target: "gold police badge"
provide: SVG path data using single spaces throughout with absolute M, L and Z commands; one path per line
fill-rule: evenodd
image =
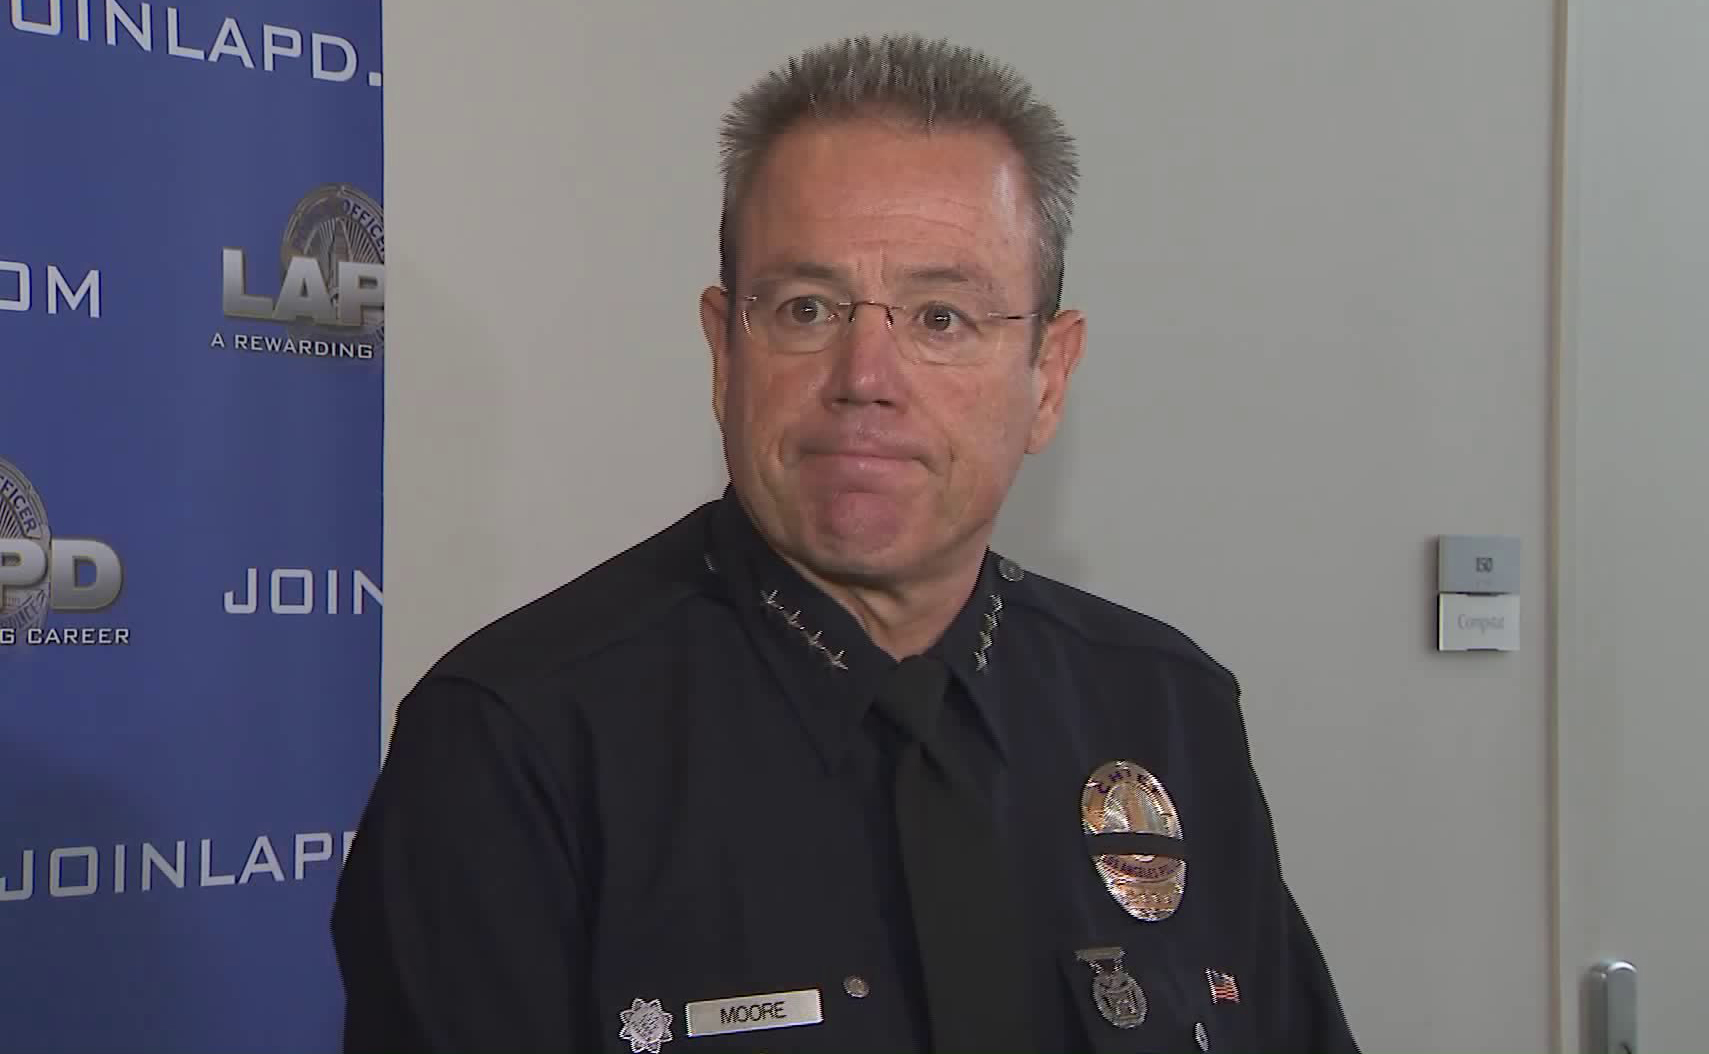
M 1099 766 L 1086 780 L 1082 797 L 1082 821 L 1086 835 L 1127 834 L 1153 835 L 1179 842 L 1182 836 L 1179 814 L 1160 780 L 1141 766 L 1118 759 Z M 1113 899 L 1135 919 L 1156 923 L 1173 915 L 1185 891 L 1186 860 L 1170 855 L 1123 852 L 1093 854 L 1094 865 Z

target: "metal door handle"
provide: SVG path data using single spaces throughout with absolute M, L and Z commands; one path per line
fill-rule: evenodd
M 1595 964 L 1586 975 L 1585 1007 L 1585 1023 L 1582 1046 L 1585 1054 L 1637 1054 L 1635 966 L 1625 960 L 1605 959 Z

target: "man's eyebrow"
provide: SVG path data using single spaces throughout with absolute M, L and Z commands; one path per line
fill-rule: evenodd
M 903 270 L 899 276 L 904 287 L 934 286 L 965 286 L 991 292 L 997 292 L 996 283 L 988 272 L 976 266 L 959 265 L 936 265 Z M 790 279 L 799 279 L 823 282 L 847 287 L 850 283 L 849 271 L 842 267 L 806 260 L 799 260 L 779 264 L 765 269 L 755 278 L 756 284 L 764 285 Z
M 843 268 L 816 262 L 803 260 L 778 264 L 764 269 L 755 277 L 756 284 L 764 285 L 790 279 L 800 279 L 846 285 L 849 273 Z
M 988 273 L 981 268 L 961 265 L 921 267 L 905 271 L 902 276 L 906 286 L 966 286 L 992 292 L 996 292 L 996 284 Z

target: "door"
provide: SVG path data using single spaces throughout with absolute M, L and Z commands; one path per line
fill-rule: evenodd
M 1709 775 L 1709 693 L 1703 668 L 1709 652 L 1709 134 L 1702 109 L 1709 92 L 1709 5 L 1697 0 L 1563 0 L 1560 156 L 1556 501 L 1556 699 L 1557 1011 L 1563 1052 L 1587 1050 L 1585 973 L 1601 958 L 1619 958 L 1634 965 L 1638 1053 L 1709 1051 Z

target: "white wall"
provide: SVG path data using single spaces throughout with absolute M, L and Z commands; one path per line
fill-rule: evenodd
M 1062 3 L 908 2 L 691 4 L 646 0 L 488 5 L 401 0 L 386 7 L 389 278 L 385 684 L 388 709 L 437 655 L 470 631 L 670 521 L 722 485 L 694 298 L 715 275 L 715 128 L 723 105 L 756 76 L 798 49 L 844 33 L 907 29 L 947 34 L 1015 61 L 1081 137 L 1086 178 L 1068 267 L 1068 299 L 1090 316 L 1090 346 L 1058 445 L 1024 472 L 999 531 L 999 546 L 1024 563 L 1177 623 L 1243 677 L 1256 758 L 1273 802 L 1288 874 L 1332 964 L 1356 1031 L 1367 1051 L 1544 1050 L 1550 1043 L 1544 582 L 1552 0 Z M 1514 656 L 1433 654 L 1433 535 L 1452 532 L 1517 534 L 1525 540 L 1525 637 Z

